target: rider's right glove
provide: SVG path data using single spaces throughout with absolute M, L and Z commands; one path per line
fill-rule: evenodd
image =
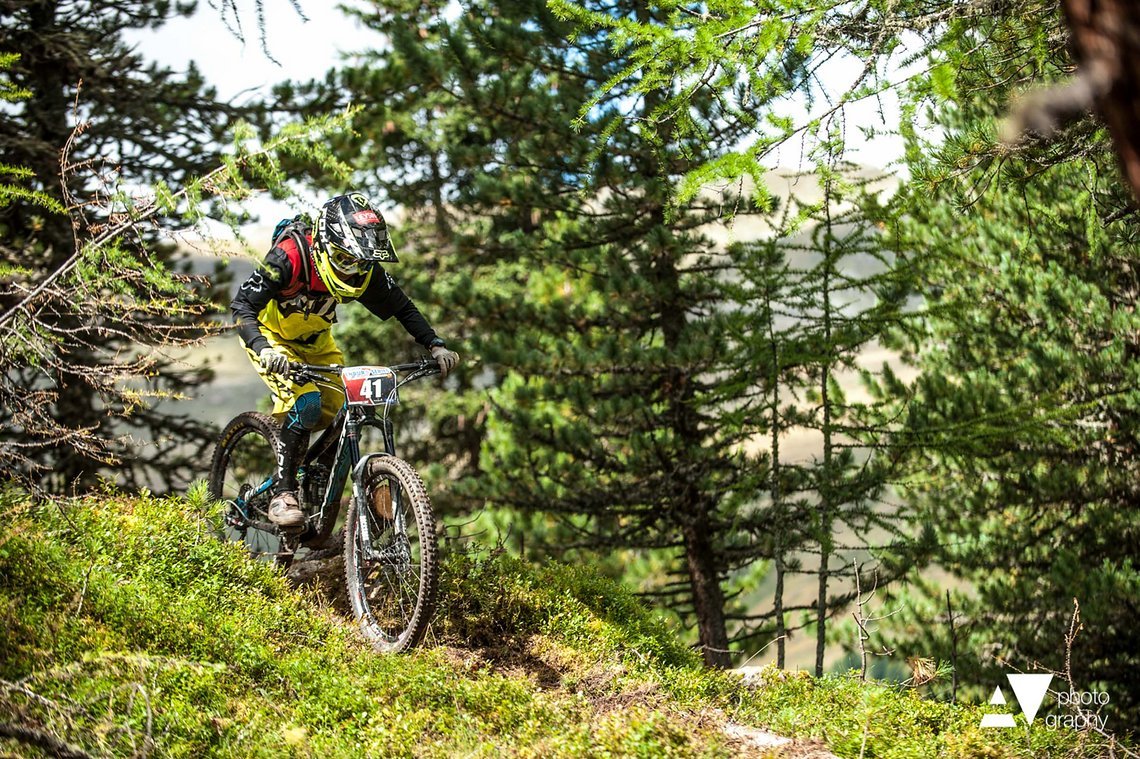
M 290 358 L 280 351 L 272 347 L 266 347 L 259 352 L 258 357 L 260 365 L 268 372 L 274 374 L 283 375 L 288 374 Z

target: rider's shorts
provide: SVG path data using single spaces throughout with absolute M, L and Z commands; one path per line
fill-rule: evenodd
M 260 364 L 256 354 L 246 347 L 246 352 L 259 375 L 271 391 L 273 399 L 273 414 L 280 422 L 301 395 L 318 390 L 321 396 L 321 419 L 315 429 L 322 429 L 328 426 L 342 406 L 345 398 L 337 376 L 330 375 L 333 385 L 309 383 L 297 384 L 285 377 L 267 372 Z M 286 341 L 263 327 L 259 330 L 273 347 L 288 356 L 292 361 L 311 364 L 343 364 L 343 355 L 335 343 L 330 329 L 320 332 L 312 340 L 300 341 Z

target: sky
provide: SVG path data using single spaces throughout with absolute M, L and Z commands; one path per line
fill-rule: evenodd
M 257 94 L 268 95 L 271 85 L 286 79 L 301 80 L 320 77 L 337 62 L 339 54 L 366 45 L 365 33 L 357 22 L 345 16 L 333 3 L 302 0 L 301 7 L 308 20 L 302 19 L 285 0 L 266 0 L 266 35 L 269 53 L 280 63 L 271 61 L 262 49 L 254 0 L 236 0 L 244 42 L 227 27 L 221 11 L 207 2 L 200 2 L 195 16 L 171 20 L 157 30 L 135 30 L 129 37 L 146 57 L 180 71 L 193 61 L 224 99 L 246 100 Z M 228 14 L 232 26 L 233 16 Z
M 373 35 L 343 13 L 334 3 L 301 0 L 300 5 L 307 19 L 300 17 L 286 0 L 265 0 L 267 45 L 271 60 L 262 47 L 254 0 L 234 0 L 244 39 L 239 39 L 227 25 L 235 26 L 233 14 L 224 19 L 221 11 L 206 1 L 199 2 L 197 13 L 188 18 L 175 18 L 155 30 L 134 30 L 125 36 L 145 58 L 182 72 L 192 61 L 217 90 L 220 99 L 240 103 L 269 95 L 272 86 L 282 81 L 321 78 L 347 53 L 375 44 Z M 255 245 L 282 218 L 293 215 L 297 212 L 286 204 L 265 197 L 246 204 L 247 209 L 261 220 L 243 231 Z M 230 237 L 222 225 L 210 225 L 209 234 L 225 238 Z M 314 195 L 306 199 L 314 205 L 318 200 Z M 223 0 L 214 0 L 216 7 Z

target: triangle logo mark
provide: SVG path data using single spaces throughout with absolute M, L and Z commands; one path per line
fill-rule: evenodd
M 1009 674 L 1007 676 L 1016 698 L 1029 723 L 1032 723 L 1041 705 L 1052 679 L 1053 674 Z

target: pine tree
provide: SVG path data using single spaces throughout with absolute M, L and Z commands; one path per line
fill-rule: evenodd
M 1140 579 L 1134 563 L 1140 523 L 1136 502 L 1138 418 L 1134 363 L 1137 352 L 1136 218 L 1102 128 L 1090 118 L 1073 125 L 1053 142 L 1033 141 L 1012 153 L 994 138 L 1006 95 L 1014 88 L 1065 77 L 1071 65 L 1056 14 L 1011 9 L 946 41 L 945 54 L 957 76 L 921 93 L 938 109 L 946 140 L 938 148 L 914 142 L 909 160 L 918 182 L 900 201 L 905 209 L 896 244 L 921 251 L 921 273 L 929 312 L 927 340 L 908 344 L 923 371 L 901 443 L 920 453 L 919 464 L 926 473 L 908 503 L 933 531 L 932 551 L 915 559 L 920 568 L 932 561 L 968 584 L 948 602 L 943 588 L 921 581 L 908 597 L 911 611 L 892 630 L 901 652 L 958 661 L 957 680 L 968 694 L 982 697 L 1011 668 L 1071 668 L 1075 690 L 1102 689 L 1111 694 L 1113 730 L 1135 728 L 1138 716 L 1136 608 Z M 1068 657 L 1065 643 L 1076 598 L 1083 626 Z M 950 636 L 949 615 L 956 617 L 956 634 Z
M 1136 580 L 1129 548 L 1136 543 L 1132 489 L 1131 346 L 1133 216 L 1122 194 L 1104 136 L 1090 118 L 1070 125 L 1051 143 L 1032 139 L 1014 149 L 994 139 L 1010 96 L 1034 84 L 1064 80 L 1073 69 L 1056 2 L 1030 2 L 1008 7 L 949 2 L 840 4 L 824 10 L 798 3 L 677 7 L 663 24 L 590 12 L 588 5 L 558 2 L 559 11 L 619 40 L 638 62 L 622 73 L 645 91 L 663 92 L 669 105 L 647 127 L 684 130 L 692 97 L 711 88 L 720 94 L 725 120 L 764 114 L 746 148 L 728 151 L 695 169 L 682 189 L 691 191 L 709 176 L 743 175 L 791 137 L 824 134 L 826 119 L 798 120 L 786 115 L 815 94 L 814 75 L 836 57 L 863 64 L 854 87 L 825 105 L 830 114 L 889 85 L 890 60 L 900 51 L 929 64 L 906 83 L 901 133 L 909 137 L 908 162 L 916 183 L 900 207 L 898 248 L 930 255 L 919 292 L 932 304 L 929 336 L 906 335 L 896 347 L 919 358 L 924 373 L 918 402 L 907 416 L 911 431 L 896 438 L 900 450 L 918 451 L 916 479 L 929 493 L 911 500 L 928 526 L 900 563 L 937 557 L 984 589 L 968 625 L 1005 642 L 1025 666 L 1062 647 L 1071 606 L 1058 601 L 1071 593 L 1099 599 L 1135 597 Z M 1130 681 L 1118 673 L 1134 670 L 1129 603 L 1099 606 L 1094 625 L 1083 607 L 1088 661 L 1081 677 L 1106 678 L 1125 690 L 1126 712 L 1137 699 Z M 1106 100 L 1126 143 L 1127 121 L 1119 118 L 1130 90 L 1124 78 Z M 1081 25 L 1082 45 L 1121 30 Z M 928 117 L 947 139 L 924 143 L 920 130 Z M 945 601 L 938 592 L 925 609 L 942 609 Z M 1085 53 L 1111 59 L 1115 47 Z M 746 79 L 750 85 L 737 95 L 736 84 Z
M 4 177 L 4 184 L 0 185 L 0 209 L 8 206 L 19 199 L 31 206 L 38 206 L 42 213 L 64 213 L 64 208 L 47 194 L 30 189 L 27 184 L 33 174 L 27 167 L 4 163 L 0 163 L 0 177 Z M 28 90 L 18 87 L 11 81 L 7 72 L 21 58 L 17 52 L 0 53 L 0 102 L 13 103 L 26 99 L 32 95 Z M 18 268 L 6 263 L 0 271 L 0 276 L 8 277 L 18 274 Z M 14 250 L 4 247 L 5 258 L 10 259 L 15 257 Z
M 96 297 L 106 297 L 109 305 L 95 319 L 71 304 L 46 296 L 30 305 L 25 299 L 77 254 L 78 241 L 96 237 L 112 221 L 106 213 L 132 214 L 132 192 L 160 181 L 176 187 L 220 162 L 220 140 L 240 110 L 219 102 L 193 68 L 184 77 L 143 61 L 123 39 L 124 31 L 158 25 L 174 13 L 190 13 L 193 4 L 38 0 L 0 3 L 0 46 L 21 56 L 10 67 L 11 84 L 30 96 L 0 111 L 0 152 L 6 162 L 29 169 L 29 188 L 47 196 L 69 213 L 49 213 L 28 197 L 14 196 L 0 211 L 4 264 L 11 273 L 0 293 L 0 309 L 5 323 L 4 364 L 14 368 L 4 392 L 39 397 L 43 415 L 33 419 L 16 412 L 20 404 L 5 402 L 0 433 L 5 451 L 21 460 L 20 472 L 55 490 L 88 486 L 110 468 L 129 484 L 167 487 L 197 476 L 211 431 L 201 422 L 138 403 L 146 388 L 120 388 L 97 369 L 102 363 L 144 354 L 148 324 L 186 327 L 203 315 L 208 292 L 191 293 L 185 281 L 170 289 L 169 245 L 144 224 L 119 247 L 124 256 L 78 263 L 95 273 L 120 274 L 116 283 L 106 278 L 88 289 Z M 147 368 L 151 391 L 166 395 L 195 388 L 208 377 L 207 371 L 179 369 L 158 358 Z M 47 354 L 23 355 L 28 346 L 21 329 L 36 329 L 36 321 L 68 339 Z M 131 449 L 128 433 L 150 442 L 141 450 Z M 75 127 L 85 125 L 70 143 Z
M 610 91 L 576 131 L 568 118 L 628 61 L 613 57 L 600 35 L 574 36 L 539 3 L 499 3 L 468 6 L 464 15 L 449 21 L 438 6 L 385 4 L 360 18 L 390 38 L 393 48 L 335 74 L 334 86 L 288 87 L 283 94 L 320 108 L 374 97 L 375 103 L 356 125 L 365 142 L 342 146 L 359 159 L 361 181 L 408 209 L 406 264 L 397 272 L 445 332 L 474 357 L 449 400 L 428 394 L 433 433 L 408 451 L 416 459 L 446 463 L 454 484 L 438 489 L 447 508 L 489 506 L 536 553 L 608 563 L 619 571 L 640 560 L 666 576 L 641 587 L 696 627 L 710 662 L 727 663 L 730 626 L 745 637 L 756 614 L 733 600 L 773 555 L 789 560 L 808 536 L 798 531 L 806 474 L 787 468 L 798 481 L 779 520 L 757 503 L 757 491 L 770 483 L 767 458 L 745 454 L 745 443 L 768 432 L 769 419 L 754 409 L 768 394 L 769 344 L 754 337 L 756 303 L 741 301 L 740 278 L 758 275 L 753 251 L 737 246 L 721 251 L 699 232 L 710 221 L 755 209 L 732 194 L 702 196 L 681 210 L 670 207 L 674 186 L 686 171 L 736 139 L 746 127 L 725 128 L 709 120 L 707 138 L 662 140 L 642 130 L 621 128 L 619 109 L 628 108 L 628 90 Z M 350 319 L 344 343 L 352 355 L 388 361 L 393 347 L 364 320 Z M 449 417 L 465 421 L 462 437 L 446 425 Z M 648 98 L 636 105 L 647 115 L 660 104 Z M 848 595 L 824 599 L 827 615 Z M 634 4 L 628 13 L 652 14 Z
M 905 329 L 912 316 L 904 307 L 910 288 L 910 260 L 887 249 L 876 223 L 887 211 L 876 200 L 874 184 L 883 180 L 827 155 L 815 171 L 799 178 L 798 184 L 818 187 L 817 198 L 790 197 L 769 239 L 747 244 L 751 252 L 733 296 L 750 325 L 746 330 L 764 382 L 756 387 L 765 394 L 760 429 L 768 429 L 765 499 L 742 513 L 741 527 L 757 537 L 767 535 L 776 584 L 772 606 L 741 615 L 741 640 L 777 641 L 777 664 L 784 666 L 784 641 L 801 627 L 813 626 L 816 637 L 816 671 L 822 673 L 829 620 L 855 599 L 854 561 L 882 587 L 899 574 L 888 549 L 905 537 L 907 527 L 888 485 L 898 473 L 898 458 L 889 443 L 900 405 L 884 388 L 899 389 L 891 367 L 862 366 L 862 356 L 894 330 Z M 786 609 L 783 596 L 788 579 L 814 578 L 815 602 Z M 797 433 L 818 441 L 808 458 L 793 459 L 782 451 L 782 438 Z M 790 611 L 804 612 L 801 622 L 788 624 Z M 866 399 L 848 398 L 851 383 Z
M 483 388 L 499 379 L 487 337 L 498 331 L 512 331 L 528 317 L 516 308 L 533 264 L 526 253 L 559 225 L 558 214 L 582 214 L 581 190 L 589 142 L 586 135 L 575 132 L 567 117 L 596 83 L 564 65 L 566 27 L 553 19 L 542 2 L 473 6 L 457 18 L 448 16 L 446 4 L 383 2 L 357 15 L 362 24 L 379 32 L 378 49 L 357 54 L 358 64 L 337 69 L 323 82 L 284 85 L 278 90 L 283 102 L 305 111 L 321 112 L 353 103 L 368 104 L 354 125 L 360 138 L 334 143 L 334 150 L 359 168 L 354 182 L 404 214 L 394 231 L 402 262 L 388 268 L 464 361 L 443 394 L 425 382 L 409 390 L 405 429 L 417 429 L 416 416 L 423 412 L 424 432 L 398 440 L 402 454 L 424 465 L 429 484 L 478 479 L 479 452 L 489 407 Z M 349 356 L 384 363 L 412 349 L 397 327 L 377 329 L 370 316 L 349 308 L 339 335 Z M 446 514 L 478 509 L 481 498 L 451 486 L 436 489 L 436 507 Z M 587 68 L 605 72 L 607 52 L 596 45 L 578 44 L 574 51 Z M 313 179 L 330 193 L 344 189 L 318 174 Z
M 668 207 L 673 182 L 706 148 L 696 140 L 661 144 L 633 130 L 614 133 L 606 151 L 591 157 L 598 136 L 626 105 L 624 92 L 614 92 L 597 106 L 596 116 L 576 130 L 570 119 L 591 93 L 623 65 L 597 36 L 570 37 L 571 27 L 555 19 L 541 2 L 471 4 L 451 22 L 435 7 L 384 6 L 363 18 L 389 34 L 395 49 L 363 68 L 342 72 L 337 85 L 353 100 L 367 92 L 394 93 L 356 125 L 369 142 L 353 147 L 365 167 L 387 167 L 368 178 L 397 201 L 426 209 L 421 239 L 443 246 L 421 271 L 431 275 L 429 304 L 446 305 L 472 362 L 459 388 L 477 379 L 496 388 L 489 396 L 479 388 L 440 408 L 488 420 L 470 439 L 482 447 L 461 490 L 470 501 L 532 514 L 533 525 L 550 519 L 547 550 L 618 547 L 667 553 L 676 582 L 661 590 L 695 623 L 709 661 L 728 662 L 722 583 L 729 571 L 750 561 L 743 553 L 729 561 L 723 543 L 732 529 L 732 490 L 743 480 L 739 427 L 720 425 L 730 400 L 715 376 L 743 371 L 718 312 L 723 296 L 713 274 L 731 265 L 697 230 L 723 212 L 707 200 L 673 216 Z M 651 13 L 634 3 L 614 12 Z M 736 138 L 729 129 L 715 136 L 721 143 Z

